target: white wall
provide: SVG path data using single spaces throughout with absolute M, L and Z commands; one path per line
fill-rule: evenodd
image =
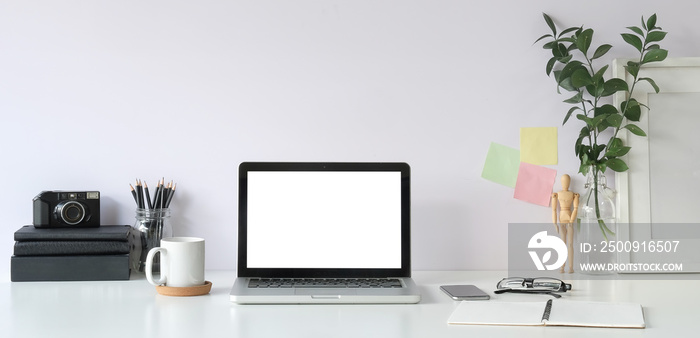
M 549 222 L 550 209 L 512 199 L 513 190 L 482 179 L 480 173 L 490 141 L 518 148 L 519 127 L 559 126 L 567 108 L 543 70 L 548 54 L 532 42 L 548 30 L 540 14 L 545 11 L 565 26 L 585 25 L 596 29 L 597 42 L 618 45 L 604 61 L 634 53 L 619 37 L 625 26 L 638 25 L 641 16 L 657 12 L 660 25 L 669 32 L 665 45 L 674 57 L 700 55 L 699 3 L 667 1 L 548 1 L 348 0 L 150 1 L 64 0 L 16 1 L 0 0 L 0 176 L 4 179 L 0 196 L 0 253 L 6 257 L 0 265 L 9 266 L 14 231 L 31 221 L 31 198 L 44 189 L 101 190 L 103 224 L 133 224 L 134 208 L 128 185 L 138 177 L 153 185 L 161 176 L 179 183 L 172 209 L 176 235 L 202 236 L 207 239 L 208 269 L 235 269 L 237 164 L 247 160 L 288 161 L 406 161 L 413 166 L 413 252 L 415 269 L 506 269 L 508 222 Z M 582 190 L 572 146 L 581 126 L 574 123 L 559 129 L 559 164 L 551 168 L 574 176 L 574 188 Z

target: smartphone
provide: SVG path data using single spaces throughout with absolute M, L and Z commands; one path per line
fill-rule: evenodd
M 486 293 L 477 287 L 473 285 L 443 285 L 439 288 L 447 294 L 454 300 L 489 300 L 490 296 Z

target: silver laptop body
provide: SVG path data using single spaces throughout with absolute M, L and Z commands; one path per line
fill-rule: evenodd
M 313 163 L 245 162 L 239 166 L 238 276 L 229 295 L 232 302 L 243 304 L 361 303 L 416 303 L 420 301 L 420 294 L 410 275 L 410 167 L 404 163 Z

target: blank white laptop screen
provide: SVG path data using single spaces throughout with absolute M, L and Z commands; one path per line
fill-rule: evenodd
M 247 203 L 247 268 L 360 268 L 401 269 L 401 172 L 289 171 L 250 171 L 248 175 Z

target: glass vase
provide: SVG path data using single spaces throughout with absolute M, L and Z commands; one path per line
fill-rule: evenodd
M 135 214 L 136 220 L 133 227 L 136 231 L 139 237 L 136 242 L 131 262 L 131 270 L 143 272 L 145 267 L 145 263 L 148 252 L 153 248 L 160 246 L 160 239 L 173 236 L 170 220 L 170 210 L 166 208 L 162 209 L 145 209 L 137 208 Z M 153 269 L 156 272 L 160 271 L 160 255 L 154 256 Z
M 594 274 L 608 274 L 616 272 L 618 259 L 617 252 L 608 249 L 610 241 L 617 241 L 617 233 L 616 210 L 613 198 L 615 192 L 607 186 L 605 175 L 600 171 L 590 167 L 587 174 L 586 190 L 580 201 L 578 215 L 577 234 L 579 246 L 579 268 L 581 273 Z

